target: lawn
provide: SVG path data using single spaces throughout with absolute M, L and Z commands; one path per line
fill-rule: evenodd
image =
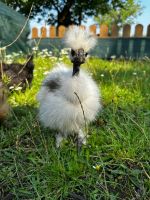
M 76 145 L 72 138 L 67 139 L 59 150 L 56 148 L 54 135 L 52 130 L 44 129 L 38 121 L 37 112 L 38 105 L 36 100 L 36 96 L 42 81 L 48 72 L 58 60 L 70 64 L 69 60 L 65 57 L 60 58 L 50 57 L 43 57 L 42 55 L 34 58 L 35 67 L 34 74 L 34 78 L 31 89 L 28 88 L 24 93 L 16 91 L 10 95 L 9 100 L 12 107 L 11 114 L 5 123 L 0 127 L 1 139 L 1 167 L 0 171 L 1 187 L 1 199 L 34 200 L 32 199 L 43 200 L 110 200 L 123 200 L 150 200 L 150 167 L 149 163 L 150 159 L 150 60 L 138 61 L 106 61 L 96 58 L 92 58 L 82 67 L 89 71 L 98 84 L 101 91 L 103 107 L 102 112 L 98 115 L 97 120 L 88 126 L 89 137 L 87 145 L 83 147 L 80 153 L 77 153 Z

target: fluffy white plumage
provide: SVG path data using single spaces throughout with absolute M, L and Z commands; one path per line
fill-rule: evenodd
M 84 29 L 77 27 L 79 26 L 72 26 L 68 28 L 68 30 L 65 35 L 64 41 L 67 47 L 71 48 L 75 50 L 82 48 L 87 52 L 91 49 L 96 45 L 96 38 L 93 36 L 94 35 L 86 30 L 82 30 Z
M 59 131 L 59 134 L 56 134 L 56 146 L 59 146 L 63 138 L 70 134 L 74 133 L 78 134 L 78 136 L 82 141 L 82 143 L 86 143 L 85 138 L 85 134 L 81 131 L 84 126 L 85 122 L 82 109 L 81 110 L 81 104 L 82 104 L 84 111 L 86 122 L 88 123 L 94 120 L 99 111 L 101 107 L 100 100 L 100 96 L 99 89 L 96 84 L 92 78 L 86 71 L 80 70 L 79 74 L 74 76 L 72 74 L 72 69 L 63 64 L 57 64 L 51 72 L 47 76 L 43 82 L 42 86 L 37 96 L 38 101 L 40 102 L 39 113 L 39 118 L 43 125 L 52 129 Z M 83 45 L 79 46 L 75 48 L 84 48 L 89 50 L 93 44 L 93 40 L 91 43 L 90 40 L 86 43 L 85 37 L 87 40 L 87 33 L 82 29 L 82 35 L 79 28 L 79 44 L 81 41 Z M 66 34 L 66 39 L 65 41 L 69 44 L 74 45 L 68 41 L 71 41 L 69 40 L 74 41 L 76 36 L 77 29 L 70 32 Z M 80 105 L 79 100 L 75 94 L 76 93 L 80 99 L 81 103 Z M 72 40 L 71 39 L 71 32 L 72 32 Z M 85 36 L 82 39 L 81 35 Z
M 86 121 L 89 122 L 94 120 L 98 111 L 100 107 L 99 96 L 99 90 L 95 83 L 89 75 L 85 72 L 81 70 L 79 76 L 72 77 L 72 70 L 68 68 L 62 64 L 58 64 L 51 72 L 46 78 L 40 91 L 38 95 L 38 99 L 41 104 L 39 112 L 40 120 L 44 125 L 45 127 L 49 127 L 53 129 L 56 129 L 62 132 L 68 133 L 77 131 L 84 126 L 84 118 L 80 103 L 75 93 L 77 93 L 79 97 L 83 107 L 85 113 Z M 50 92 L 48 86 L 44 86 L 44 83 L 47 83 L 55 79 L 60 83 L 60 88 Z

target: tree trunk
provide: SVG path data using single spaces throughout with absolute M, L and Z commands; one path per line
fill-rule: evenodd
M 68 26 L 71 24 L 75 23 L 73 22 L 75 21 L 71 20 L 72 11 L 70 11 L 71 8 L 75 2 L 75 0 L 68 0 L 61 12 L 58 12 L 58 19 L 57 17 L 58 21 L 57 19 L 58 24 L 57 26 L 63 25 L 67 27 Z

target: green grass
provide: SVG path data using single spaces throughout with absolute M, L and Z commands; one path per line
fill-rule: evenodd
M 24 200 L 35 199 L 39 200 L 43 199 L 54 200 L 69 200 L 74 199 L 99 200 L 134 199 L 141 200 L 150 199 L 150 167 L 149 163 L 150 157 L 150 61 L 105 61 L 95 58 L 91 59 L 83 67 L 90 71 L 93 77 L 101 88 L 103 107 L 103 111 L 99 114 L 97 120 L 88 127 L 89 133 L 88 144 L 82 148 L 81 152 L 77 155 L 77 149 L 75 143 L 71 138 L 63 144 L 62 149 L 56 149 L 53 131 L 43 128 L 38 121 L 37 116 L 37 107 L 36 96 L 44 76 L 44 72 L 50 70 L 56 61 L 49 58 L 41 58 L 35 58 L 35 68 L 33 84 L 31 89 L 27 89 L 25 93 L 15 92 L 10 96 L 9 100 L 12 107 L 12 111 L 6 123 L 0 127 L 1 139 L 1 187 L 1 198 Z M 68 64 L 69 62 L 65 57 L 63 61 Z

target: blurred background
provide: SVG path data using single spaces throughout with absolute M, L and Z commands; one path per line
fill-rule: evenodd
M 120 57 L 122 56 L 128 58 L 141 58 L 150 56 L 150 28 L 149 24 L 150 14 L 150 3 L 146 0 L 88 0 L 90 1 L 82 0 L 47 0 L 43 1 L 35 0 L 22 0 L 18 1 L 14 0 L 1 0 L 0 14 L 2 14 L 0 20 L 1 29 L 3 29 L 0 34 L 0 42 L 2 47 L 6 45 L 13 40 L 19 33 L 26 21 L 28 22 L 19 38 L 18 43 L 19 41 L 18 47 L 13 46 L 8 49 L 8 51 L 17 51 L 20 49 L 23 51 L 27 51 L 27 46 L 34 48 L 37 44 L 39 37 L 41 40 L 38 46 L 40 50 L 45 49 L 52 51 L 57 48 L 59 52 L 64 47 L 59 39 L 63 37 L 68 26 L 73 25 L 81 25 L 92 31 L 96 35 L 99 37 L 98 43 L 98 47 L 94 50 L 93 54 L 101 58 L 110 58 L 113 56 Z M 24 45 L 25 40 L 27 45 L 25 47 Z M 8 33 L 13 29 L 11 34 Z M 5 36 L 9 35 L 9 37 Z
M 23 0 L 19 1 L 13 0 L 0 0 L 22 14 L 27 17 L 30 11 L 31 6 L 33 5 L 32 12 L 30 19 L 30 27 L 36 26 L 40 27 L 44 25 L 54 25 L 58 26 L 61 25 L 68 26 L 72 24 L 84 25 L 89 26 L 95 24 L 106 24 L 110 25 L 113 23 L 115 23 L 121 27 L 125 24 L 134 24 L 141 23 L 145 28 L 149 24 L 150 14 L 150 6 L 149 1 L 145 0 L 88 0 L 90 1 L 82 0 L 83 1 L 77 0 L 46 0 L 42 1 L 34 0 Z

